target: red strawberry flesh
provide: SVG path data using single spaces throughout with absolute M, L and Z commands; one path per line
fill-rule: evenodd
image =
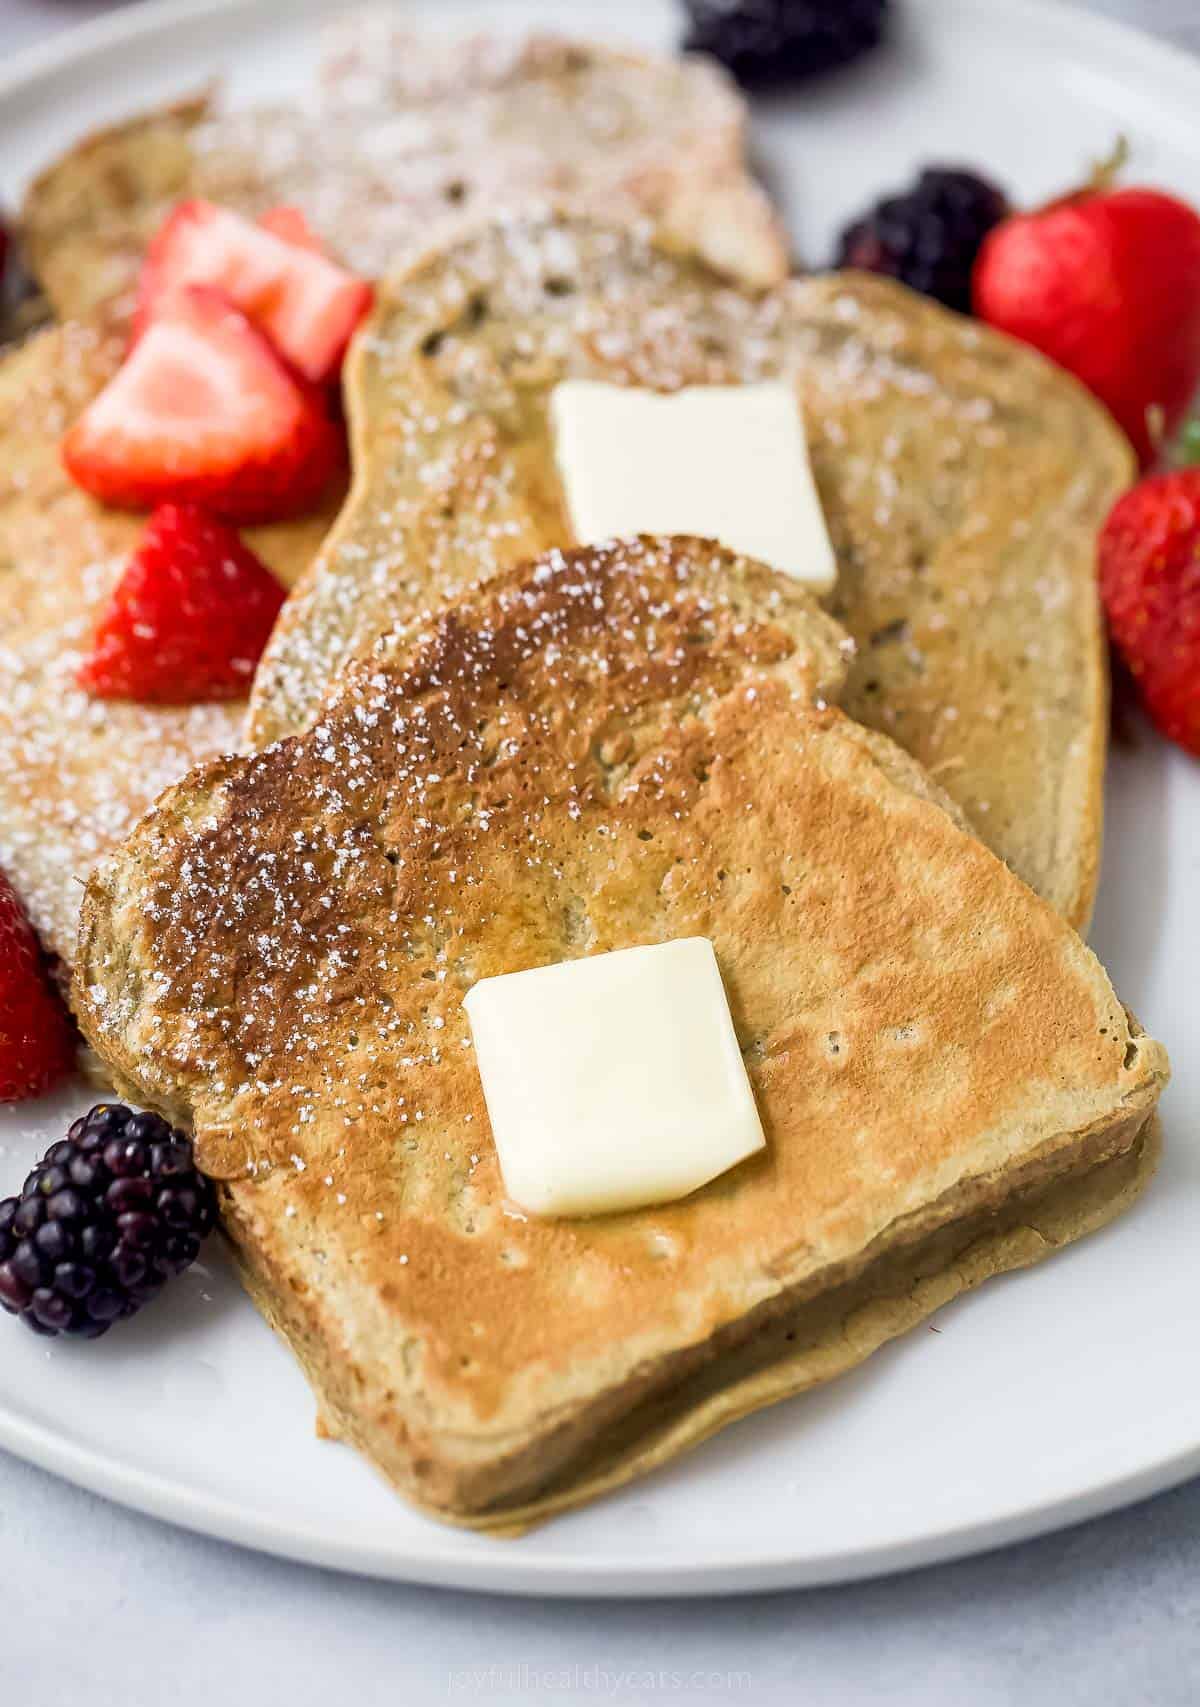
M 98 697 L 131 699 L 150 703 L 180 703 L 244 697 L 285 595 L 280 585 L 234 531 L 195 506 L 163 505 L 150 518 L 143 537 L 100 618 L 90 652 L 77 673 L 81 685 Z
M 165 300 L 115 376 L 67 434 L 62 455 L 71 478 L 101 501 L 120 508 L 150 508 L 163 501 L 198 502 L 232 522 L 286 520 L 315 506 L 342 460 L 340 435 L 317 394 L 293 378 L 266 341 L 226 299 L 212 290 L 189 286 Z
M 43 1094 L 72 1068 L 76 1043 L 67 1015 L 52 986 L 32 928 L 7 877 L 0 873 L 0 1104 Z
M 299 207 L 289 204 L 282 204 L 268 210 L 259 218 L 258 225 L 289 244 L 320 254 L 324 253 L 323 246 L 309 224 L 305 215 Z
M 151 244 L 140 283 L 135 335 L 140 336 L 155 317 L 163 299 L 182 286 L 199 285 L 217 289 L 254 322 L 289 364 L 311 383 L 323 384 L 335 379 L 350 336 L 372 302 L 371 287 L 322 255 L 299 209 L 277 208 L 257 225 L 228 209 L 195 199 L 179 204 Z
M 1100 586 L 1114 642 L 1129 667 L 1151 718 L 1166 736 L 1200 757 L 1200 469 L 1187 469 L 1146 479 L 1116 503 L 1101 535 L 1099 550 Z

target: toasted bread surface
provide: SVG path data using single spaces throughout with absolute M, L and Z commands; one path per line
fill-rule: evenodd
M 1131 1147 L 1091 1166 L 1086 1164 L 1051 1184 L 1016 1193 L 1003 1207 L 957 1221 L 913 1247 L 886 1254 L 866 1267 L 860 1279 L 840 1284 L 775 1318 L 729 1356 L 717 1349 L 692 1378 L 636 1407 L 569 1475 L 524 1507 L 469 1522 L 501 1536 L 519 1534 L 552 1516 L 612 1490 L 695 1447 L 745 1415 L 815 1387 L 857 1366 L 876 1350 L 990 1278 L 1035 1264 L 1072 1242 L 1104 1227 L 1133 1204 L 1152 1179 L 1161 1155 L 1162 1135 L 1157 1115 L 1149 1120 Z
M 198 94 L 103 128 L 86 136 L 35 178 L 23 198 L 21 232 L 26 260 L 49 299 L 51 308 L 63 320 L 85 319 L 98 312 L 129 306 L 144 252 L 168 208 L 187 194 L 193 165 L 193 140 L 214 110 L 211 96 Z
M 1101 1229 L 1133 1205 L 1154 1176 L 1162 1151 L 1161 1122 L 1153 1115 L 1131 1146 L 1091 1166 L 1087 1162 L 1052 1183 L 1018 1192 L 1001 1207 L 956 1221 L 912 1247 L 886 1253 L 867 1265 L 860 1276 L 772 1316 L 736 1346 L 710 1345 L 691 1373 L 669 1385 L 649 1383 L 649 1392 L 573 1459 L 532 1499 L 481 1513 L 440 1510 L 439 1518 L 498 1537 L 513 1537 L 666 1464 L 747 1415 L 837 1378 L 968 1291 L 1001 1274 L 1034 1265 L 1077 1239 Z M 337 1393 L 312 1332 L 313 1313 L 290 1289 L 278 1290 L 256 1247 L 234 1246 L 244 1285 L 270 1324 L 293 1348 L 322 1399 L 317 1433 L 371 1450 L 349 1384 Z M 408 1480 L 381 1459 L 380 1466 L 403 1490 Z
M 452 229 L 500 206 L 551 195 L 581 198 L 591 208 L 650 219 L 665 242 L 703 254 L 713 265 L 756 286 L 774 283 L 787 271 L 786 245 L 770 203 L 745 167 L 745 104 L 721 69 L 708 60 L 646 57 L 557 35 L 444 37 L 405 30 L 384 13 L 343 23 L 331 45 L 322 90 L 284 107 L 239 111 L 204 95 L 127 121 L 87 138 L 36 178 L 26 198 L 22 221 L 31 262 L 60 316 L 76 316 L 129 294 L 146 244 L 174 201 L 200 195 L 256 216 L 274 203 L 298 203 L 323 241 L 352 268 L 373 277 L 428 243 L 435 228 Z
M 841 703 L 853 717 L 890 735 L 916 756 L 962 806 L 979 835 L 1078 929 L 1090 921 L 1099 875 L 1109 705 L 1107 643 L 1095 579 L 1095 539 L 1111 505 L 1136 472 L 1132 450 L 1106 412 L 1068 375 L 1026 347 L 880 278 L 848 273 L 801 281 L 788 287 L 790 346 L 811 431 L 817 479 L 838 552 L 839 586 L 829 605 L 859 643 Z
M 1031 352 L 888 282 L 850 273 L 797 281 L 761 298 L 739 295 L 699 264 L 667 255 L 636 233 L 573 217 L 497 222 L 437 251 L 393 277 L 349 360 L 347 383 L 356 475 L 352 497 L 329 541 L 284 613 L 255 683 L 248 738 L 258 745 L 305 725 L 336 669 L 387 627 L 475 580 L 571 538 L 548 426 L 548 395 L 563 376 L 595 377 L 662 388 L 792 374 L 806 414 L 816 477 L 838 559 L 839 582 L 829 606 L 858 642 L 843 701 L 856 718 L 893 736 L 932 770 L 994 850 L 1077 925 L 1089 916 L 1097 874 L 1107 707 L 1106 663 L 1093 568 L 1095 530 L 1131 468 L 1119 432 L 1073 381 Z
M 224 1218 L 260 1299 L 309 1367 L 325 1416 L 430 1511 L 504 1526 L 605 1484 L 605 1441 L 665 1395 L 709 1366 L 714 1387 L 687 1410 L 701 1434 L 724 1420 L 720 1367 L 793 1311 L 956 1226 L 970 1249 L 1015 1195 L 1086 1177 L 1135 1146 L 1168 1071 L 1162 1049 L 1133 1028 L 1097 961 L 1068 927 L 943 807 L 940 792 L 908 754 L 829 704 L 846 664 L 839 631 L 795 584 L 702 541 L 644 540 L 550 556 L 506 573 L 349 665 L 308 730 L 259 753 L 216 761 L 171 790 L 89 882 L 75 991 L 84 1030 L 123 1088 L 193 1129 L 201 1165 L 224 1178 Z M 767 1151 L 680 1203 L 628 1215 L 551 1223 L 510 1213 L 497 1167 L 461 997 L 480 976 L 695 933 L 713 940 L 767 1137 Z M 737 1376 L 730 1415 L 806 1382 L 794 1372 Z M 933 1262 L 981 1277 L 957 1244 Z M 687 1444 L 683 1421 L 660 1455 Z
M 160 791 L 201 760 L 236 746 L 244 707 L 236 702 L 170 707 L 95 700 L 76 686 L 74 676 L 96 619 L 144 527 L 144 518 L 104 509 L 71 483 L 62 467 L 58 448 L 64 430 L 114 372 L 123 355 L 124 339 L 101 317 L 44 331 L 0 362 L 0 865 L 16 885 L 47 948 L 69 967 L 84 882 L 97 857 L 116 844 Z M 279 578 L 289 585 L 311 558 L 329 524 L 333 504 L 322 514 L 302 522 L 249 531 L 246 536 Z

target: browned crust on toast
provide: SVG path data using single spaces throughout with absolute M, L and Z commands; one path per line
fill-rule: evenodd
M 257 746 L 304 726 L 339 667 L 386 628 L 535 553 L 572 541 L 548 426 L 548 394 L 566 376 L 662 387 L 793 376 L 807 419 L 814 470 L 838 559 L 838 584 L 827 605 L 858 643 L 842 699 L 851 716 L 894 737 L 932 771 L 987 843 L 1076 926 L 1087 922 L 1097 882 L 1107 721 L 1107 662 L 1094 574 L 1094 534 L 1132 469 L 1130 450 L 1108 416 L 1072 379 L 1032 351 L 886 281 L 849 273 L 794 281 L 764 299 L 741 296 L 696 263 L 667 255 L 636 233 L 566 214 L 497 222 L 395 274 L 347 365 L 347 389 L 357 477 L 339 524 L 278 624 L 255 684 L 247 736 Z
M 837 629 L 794 583 L 698 540 L 645 540 L 551 556 L 503 575 L 349 667 L 309 731 L 256 754 L 207 766 L 171 792 L 89 884 L 75 993 L 86 1033 L 128 1091 L 194 1129 L 200 1163 L 223 1178 L 224 1217 L 279 1322 L 315 1367 L 324 1414 L 438 1516 L 519 1522 L 560 1473 L 555 1501 L 588 1494 L 582 1458 L 645 1401 L 756 1337 L 760 1326 L 883 1258 L 1128 1149 L 1152 1112 L 1168 1070 L 1164 1051 L 1131 1023 L 1096 960 L 1070 929 L 944 809 L 939 789 L 899 747 L 849 721 L 827 701 L 846 665 Z M 513 1218 L 506 1206 L 460 998 L 479 976 L 686 934 L 713 940 L 767 1137 L 767 1151 L 682 1202 L 627 1215 L 558 1222 Z M 714 1415 L 706 1398 L 694 1416 L 703 1433 Z
M 1161 1124 L 1154 1115 L 1128 1144 L 1124 1131 L 1081 1146 L 1075 1166 L 963 1214 L 927 1238 L 916 1237 L 874 1259 L 866 1252 L 857 1273 L 827 1276 L 822 1288 L 759 1313 L 759 1317 L 644 1375 L 636 1385 L 597 1401 L 597 1412 L 567 1422 L 550 1450 L 541 1440 L 523 1449 L 522 1460 L 504 1466 L 504 1498 L 488 1510 L 487 1485 L 475 1489 L 471 1513 L 458 1485 L 435 1514 L 442 1520 L 510 1539 L 659 1467 L 769 1404 L 791 1398 L 851 1370 L 881 1347 L 988 1280 L 1038 1263 L 1080 1237 L 1100 1230 L 1133 1204 L 1152 1180 L 1162 1154 Z M 225 1224 L 244 1286 L 269 1324 L 286 1341 L 306 1372 L 318 1404 L 316 1433 L 359 1448 L 406 1497 L 431 1502 L 431 1488 L 416 1485 L 403 1444 L 381 1456 L 378 1436 L 361 1415 L 361 1393 L 351 1371 L 330 1362 L 322 1345 L 320 1315 L 272 1269 L 269 1254 L 251 1237 L 242 1242 L 237 1215 L 225 1206 Z

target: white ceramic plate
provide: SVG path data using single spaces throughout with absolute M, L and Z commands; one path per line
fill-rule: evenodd
M 1108 847 L 1094 941 L 1127 1001 L 1171 1048 L 1177 1076 L 1165 1101 L 1168 1157 L 1150 1192 L 1128 1218 L 1034 1272 L 997 1281 L 832 1386 L 748 1420 L 664 1472 L 519 1542 L 501 1543 L 446 1530 L 410 1512 L 352 1452 L 314 1440 L 312 1402 L 298 1369 L 240 1293 L 216 1241 L 166 1304 L 95 1346 L 45 1342 L 0 1321 L 0 1445 L 101 1492 L 184 1525 L 299 1558 L 386 1576 L 538 1594 L 706 1593 L 826 1582 L 944 1559 L 1103 1511 L 1200 1471 L 1200 1365 L 1195 1355 L 1195 1308 L 1200 1289 L 1200 1001 L 1194 972 L 1200 941 L 1200 769 L 1146 734 L 1136 752 L 1117 751 L 1110 769 Z M 1138 176 L 1200 198 L 1200 64 L 1089 16 L 1031 0 L 904 0 L 905 23 L 891 51 L 811 92 L 763 105 L 759 149 L 803 255 L 821 260 L 841 219 L 930 159 L 977 161 L 1031 201 L 1073 181 L 1124 130 L 1134 147 Z M 328 7 L 271 0 L 199 0 L 136 8 L 66 36 L 0 74 L 0 197 L 11 198 L 35 168 L 89 126 L 228 70 L 239 98 L 278 92 L 307 62 L 300 23 Z M 666 0 L 576 0 L 571 6 L 498 0 L 487 6 L 442 3 L 407 8 L 421 22 L 559 23 L 665 46 L 678 24 Z M 84 1101 L 78 1092 L 2 1117 L 0 1179 L 9 1190 Z

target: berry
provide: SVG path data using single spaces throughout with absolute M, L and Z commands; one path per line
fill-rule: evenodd
M 0 212 L 0 345 L 10 342 L 18 342 L 49 318 L 48 306 L 26 264 L 16 236 L 15 222 Z
M 8 879 L 0 872 L 0 1104 L 41 1095 L 71 1069 L 75 1054 L 75 1040 L 71 1025 L 51 983 L 32 927 Z
M 216 1218 L 215 1194 L 211 1182 L 194 1168 L 191 1142 L 157 1115 L 133 1112 L 121 1104 L 100 1104 L 71 1125 L 67 1138 L 54 1143 L 28 1176 L 19 1196 L 0 1201 L 0 1307 L 21 1317 L 34 1332 L 99 1338 L 116 1319 L 129 1317 L 159 1293 L 168 1278 L 189 1267 Z M 110 1165 L 110 1156 L 121 1158 L 120 1173 Z
M 883 37 L 889 0 L 684 0 L 691 26 L 683 44 L 686 50 L 708 53 L 723 63 L 743 86 L 763 88 L 799 80 L 850 62 L 876 46 Z
M 62 452 L 67 471 L 78 484 L 103 502 L 122 508 L 150 508 L 161 502 L 200 503 L 228 521 L 249 522 L 289 519 L 316 505 L 343 459 L 340 433 L 316 391 L 294 377 L 263 336 L 218 291 L 187 286 L 162 299 L 118 372 L 67 433 Z
M 1114 643 L 1129 667 L 1150 716 L 1164 735 L 1200 757 L 1200 469 L 1186 469 L 1146 479 L 1116 502 L 1099 541 L 1099 580 Z
M 1151 189 L 1084 191 L 1036 212 L 1009 218 L 987 237 L 976 267 L 973 290 L 975 311 L 989 323 L 1031 344 L 1071 372 L 1105 403 L 1132 441 L 1145 466 L 1157 450 L 1155 421 L 1168 438 L 1183 418 L 1200 381 L 1200 214 L 1178 199 Z
M 244 696 L 284 598 L 282 587 L 234 531 L 195 506 L 167 504 L 154 511 L 136 550 L 100 617 L 90 650 L 76 674 L 80 685 L 96 697 L 179 704 Z
M 292 245 L 320 254 L 324 253 L 323 245 L 310 226 L 302 210 L 295 205 L 283 204 L 267 210 L 257 221 L 260 227 Z
M 372 288 L 322 254 L 299 209 L 276 208 L 258 225 L 228 209 L 199 199 L 179 203 L 150 245 L 140 278 L 134 337 L 151 324 L 161 303 L 182 286 L 197 285 L 218 290 L 256 325 L 297 372 L 316 385 L 336 379 L 350 337 L 372 303 Z
M 884 274 L 963 313 L 970 312 L 972 272 L 984 238 L 1009 212 L 1004 192 L 980 176 L 963 168 L 931 167 L 923 170 L 911 190 L 880 200 L 865 216 L 846 227 L 840 239 L 836 265 Z

